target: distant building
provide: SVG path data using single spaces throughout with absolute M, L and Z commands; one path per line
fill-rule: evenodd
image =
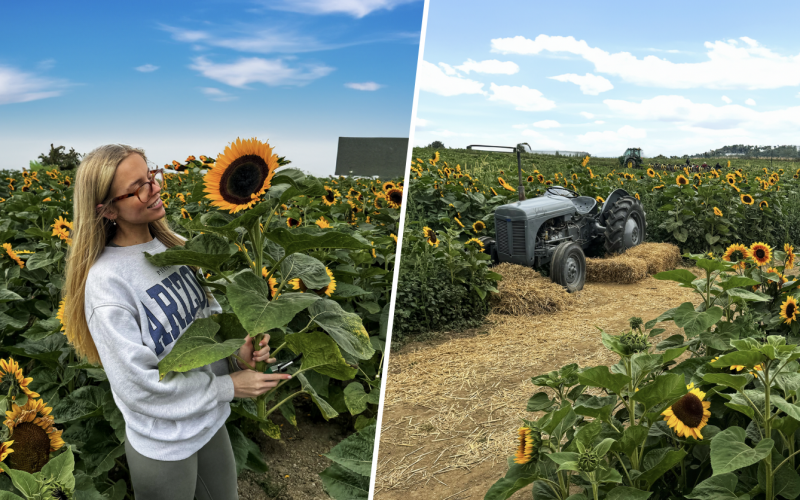
M 407 166 L 408 138 L 377 138 L 355 137 L 339 137 L 335 174 L 347 176 L 376 176 L 385 179 L 404 177 Z

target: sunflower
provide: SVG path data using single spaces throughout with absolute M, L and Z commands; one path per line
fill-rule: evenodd
M 754 203 L 754 199 L 748 194 L 741 194 L 740 197 L 742 203 L 747 205 L 751 205 Z
M 473 230 L 476 234 L 481 232 L 485 230 L 486 226 L 484 222 L 479 220 L 475 222 L 472 226 Z
M 287 284 L 293 287 L 293 289 L 298 290 L 303 293 L 309 290 L 320 296 L 325 295 L 329 297 L 333 294 L 336 288 L 336 281 L 330 269 L 326 265 L 326 273 L 330 279 L 330 283 L 321 289 L 308 289 L 304 282 L 299 278 L 295 278 L 288 281 Z
M 762 209 L 769 206 L 767 201 L 766 200 L 762 200 L 759 204 L 759 208 Z
M 274 300 L 278 297 L 277 290 L 278 286 L 277 279 L 274 273 L 273 276 L 269 278 L 268 284 L 270 292 L 269 295 L 269 300 Z M 262 267 L 262 276 L 265 280 L 269 274 L 269 270 L 265 267 Z
M 706 394 L 693 386 L 693 382 L 686 387 L 691 391 L 680 399 L 667 409 L 662 412 L 664 419 L 669 427 L 673 428 L 678 436 L 689 437 L 693 437 L 699 440 L 704 439 L 700 431 L 706 425 L 708 420 L 711 415 L 710 409 L 710 401 L 702 401 Z
M 300 226 L 302 222 L 302 218 L 298 219 L 295 219 L 290 217 L 286 219 L 286 223 L 289 228 L 295 227 L 299 227 Z
M 391 189 L 386 192 L 386 197 L 388 204 L 391 208 L 398 209 L 401 207 L 403 196 L 403 189 L 396 187 Z
M 475 238 L 471 238 L 464 244 L 467 245 L 474 245 L 478 247 L 480 251 L 484 251 L 484 244 L 479 239 Z
M 780 313 L 780 317 L 785 319 L 784 323 L 789 324 L 793 321 L 798 321 L 797 312 L 797 303 L 796 299 L 792 296 L 788 296 L 785 302 L 781 303 Z
M 501 187 L 510 191 L 516 191 L 516 189 L 509 185 L 502 177 L 498 177 L 498 181 L 499 181 Z
M 714 214 L 717 216 L 722 217 L 723 215 L 722 211 L 718 208 L 715 206 L 714 208 L 713 206 Z
M 793 246 L 787 243 L 784 246 L 784 251 L 786 254 L 784 267 L 784 271 L 793 268 L 795 254 L 793 252 Z
M 490 189 L 493 193 L 495 196 L 498 196 L 497 192 L 492 188 L 490 186 Z
M 647 171 L 647 175 L 652 178 L 656 177 L 655 176 L 655 172 L 652 168 L 648 168 Z
M 780 279 L 780 286 L 782 286 L 782 284 L 787 282 L 788 280 L 785 276 L 774 267 L 771 267 L 766 270 L 766 273 L 773 273 L 777 275 Z
M 578 175 L 575 173 L 574 172 L 571 176 L 572 180 L 578 180 Z
M 680 186 L 683 185 L 687 185 L 689 184 L 689 180 L 681 174 L 676 177 L 676 184 Z
M 600 196 L 597 196 L 596 199 L 596 201 L 600 203 L 604 203 L 605 200 Z
M 388 192 L 389 190 L 394 188 L 396 187 L 395 183 L 391 181 L 388 181 L 384 183 L 382 187 L 384 192 Z
M 764 243 L 760 242 L 755 242 L 750 247 L 751 256 L 756 263 L 760 266 L 766 265 L 771 261 L 772 257 L 772 252 L 770 247 Z
M 257 202 L 262 194 L 272 186 L 271 182 L 279 165 L 277 156 L 267 142 L 262 142 L 255 138 L 243 141 L 237 138 L 235 142 L 230 143 L 209 170 L 204 177 L 206 198 L 212 200 L 210 205 L 235 213 L 250 208 Z
M 316 225 L 323 229 L 329 228 L 331 227 L 329 223 L 327 221 L 324 216 L 322 216 L 317 220 L 315 222 Z
M 465 227 L 463 223 L 460 221 L 458 217 L 454 217 L 454 219 L 458 225 L 462 228 L 464 228 Z
M 751 251 L 745 246 L 741 244 L 733 244 L 728 247 L 723 255 L 723 260 L 730 262 L 735 263 L 734 269 L 745 269 L 745 260 L 751 257 Z
M 52 409 L 41 400 L 35 400 L 30 397 L 24 406 L 20 406 L 13 402 L 11 411 L 6 412 L 6 419 L 4 423 L 10 430 L 14 440 L 3 443 L 4 446 L 14 444 L 14 449 L 6 449 L 5 452 L 14 452 L 7 455 L 6 463 L 10 468 L 22 470 L 31 473 L 39 472 L 49 460 L 51 452 L 61 449 L 65 443 L 61 437 L 63 430 L 58 430 L 53 424 L 54 420 L 50 413 Z
M 335 190 L 325 185 L 326 194 L 322 196 L 322 200 L 327 206 L 331 206 L 335 204 L 336 198 L 341 196 L 341 193 L 337 190 Z
M 640 195 L 637 193 L 635 193 L 635 197 L 637 200 L 641 200 Z
M 518 429 L 518 446 L 515 455 L 515 463 L 520 464 L 526 464 L 531 461 L 535 448 L 535 441 L 531 429 L 527 427 L 522 427 Z
M 426 226 L 423 230 L 424 235 L 430 245 L 434 247 L 438 247 L 439 241 L 434 230 Z
M 529 183 L 533 182 L 535 180 L 534 176 L 531 175 L 526 178 L 526 181 Z
M 22 370 L 17 362 L 12 358 L 8 358 L 8 360 L 0 359 L 0 394 L 6 394 L 11 393 L 11 400 L 16 399 L 16 396 L 23 392 L 28 395 L 28 398 L 36 398 L 40 397 L 38 393 L 28 389 L 28 385 L 33 381 L 33 377 L 29 377 L 25 378 L 22 374 Z
M 726 175 L 726 180 L 731 186 L 735 185 L 736 181 L 736 177 L 734 174 L 730 173 Z
M 541 174 L 537 174 L 536 179 L 537 177 L 538 182 L 543 183 L 544 183 L 544 176 Z

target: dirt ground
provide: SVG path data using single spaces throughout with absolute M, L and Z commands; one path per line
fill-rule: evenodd
M 352 432 L 347 430 L 346 419 L 335 419 L 328 422 L 318 415 L 314 416 L 310 410 L 310 402 L 298 402 L 296 418 L 298 425 L 297 429 L 279 415 L 274 417 L 274 421 L 281 426 L 282 440 L 274 440 L 269 438 L 262 433 L 253 438 L 259 445 L 269 469 L 266 473 L 256 473 L 245 469 L 238 478 L 238 491 L 240 500 L 330 500 L 324 491 L 318 474 L 334 463 L 323 455 L 329 451 Z
M 525 411 L 527 402 L 537 389 L 531 382 L 532 377 L 574 362 L 582 367 L 616 363 L 619 357 L 602 346 L 599 327 L 612 334 L 627 330 L 629 317 L 638 316 L 646 322 L 687 301 L 699 304 L 701 297 L 676 283 L 649 278 L 634 284 L 589 283 L 576 295 L 576 302 L 565 310 L 552 314 L 525 316 L 490 315 L 483 327 L 445 335 L 435 340 L 408 344 L 391 352 L 380 443 L 375 500 L 451 500 L 482 499 L 490 486 L 505 474 L 507 457 L 514 454 L 519 418 L 536 419 L 540 414 Z M 658 326 L 666 329 L 661 339 L 681 331 L 670 322 Z M 530 498 L 530 486 L 510 498 Z

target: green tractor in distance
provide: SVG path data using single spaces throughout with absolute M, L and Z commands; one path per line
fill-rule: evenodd
M 625 151 L 624 155 L 619 157 L 620 166 L 624 168 L 640 168 L 643 162 L 642 157 L 642 148 L 629 148 Z

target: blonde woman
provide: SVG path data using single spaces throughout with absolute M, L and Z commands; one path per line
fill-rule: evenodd
M 115 143 L 99 147 L 87 154 L 75 173 L 72 241 L 66 261 L 66 336 L 80 357 L 105 369 L 114 400 L 125 420 L 125 451 L 134 492 L 137 500 L 238 500 L 235 460 L 225 422 L 231 412 L 229 403 L 236 397 L 249 398 L 265 393 L 290 376 L 285 374 L 263 374 L 239 365 L 233 356 L 184 373 L 170 372 L 159 382 L 158 362 L 170 352 L 176 341 L 195 319 L 223 312 L 209 290 L 199 285 L 195 266 L 153 266 L 143 253 L 158 254 L 187 240 L 170 230 L 160 198 L 162 169 L 151 170 L 143 150 Z M 272 362 L 266 335 L 260 350 L 254 352 L 251 336 L 238 352 L 243 360 Z

